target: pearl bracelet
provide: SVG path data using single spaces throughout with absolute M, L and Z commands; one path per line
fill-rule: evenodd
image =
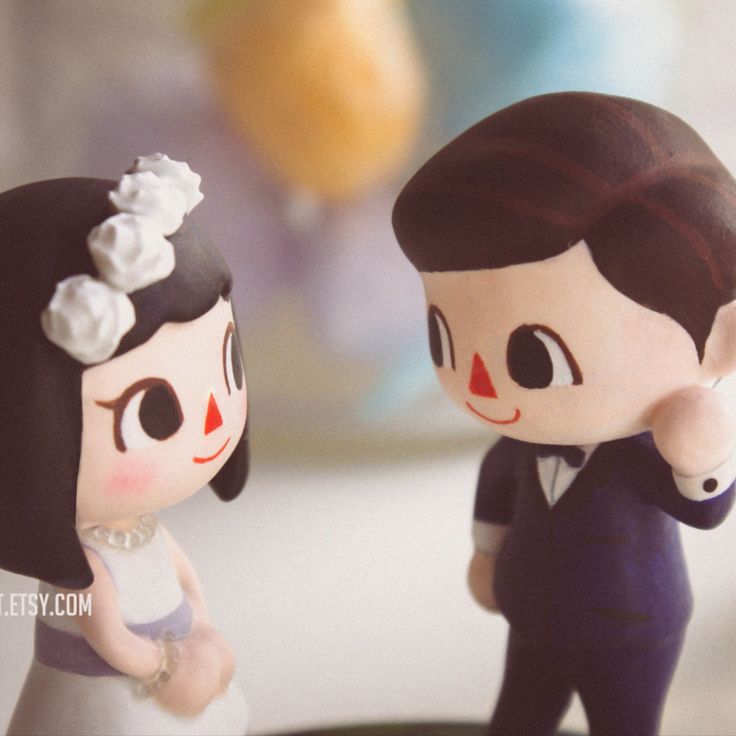
M 155 673 L 150 677 L 144 680 L 138 681 L 137 691 L 138 695 L 143 698 L 149 698 L 155 695 L 171 678 L 176 670 L 179 661 L 181 650 L 181 645 L 168 633 L 155 641 L 159 649 L 160 657 L 159 665 Z

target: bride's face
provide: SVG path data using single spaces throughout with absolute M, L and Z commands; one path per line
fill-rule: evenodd
M 195 493 L 218 473 L 236 446 L 245 427 L 247 396 L 239 345 L 230 303 L 221 298 L 211 310 L 189 323 L 165 323 L 148 342 L 120 356 L 85 370 L 82 381 L 83 436 L 77 488 L 77 524 L 82 527 L 113 522 L 163 509 Z

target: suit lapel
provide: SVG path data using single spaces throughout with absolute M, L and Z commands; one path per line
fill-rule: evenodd
M 564 513 L 574 509 L 586 503 L 594 489 L 605 483 L 610 474 L 615 459 L 617 442 L 606 442 L 600 444 L 592 453 L 574 479 L 571 484 L 554 505 L 550 506 L 539 478 L 537 459 L 533 444 L 529 444 L 527 452 L 527 468 L 528 476 L 531 480 L 532 492 L 548 513 Z

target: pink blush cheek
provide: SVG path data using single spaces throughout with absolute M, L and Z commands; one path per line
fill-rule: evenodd
M 145 494 L 153 487 L 157 475 L 156 469 L 152 463 L 144 461 L 134 461 L 127 458 L 116 462 L 105 481 L 105 495 L 112 498 L 118 498 L 139 497 Z

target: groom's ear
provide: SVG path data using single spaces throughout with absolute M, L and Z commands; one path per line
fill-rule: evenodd
M 706 373 L 715 377 L 723 377 L 732 373 L 736 372 L 736 300 L 719 308 L 705 346 L 705 351 L 702 363 L 703 368 Z

